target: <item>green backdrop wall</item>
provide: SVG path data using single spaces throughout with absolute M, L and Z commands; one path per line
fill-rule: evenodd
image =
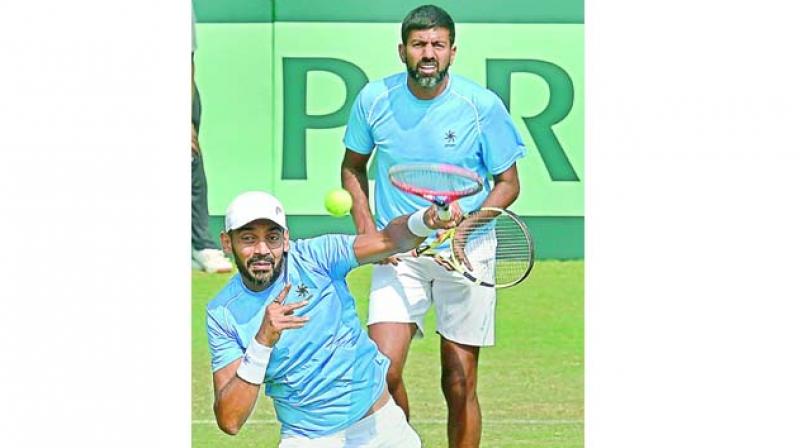
M 404 70 L 397 55 L 402 17 L 421 2 L 347 0 L 334 2 L 317 0 L 194 0 L 197 19 L 196 79 L 203 103 L 203 118 L 200 135 L 208 180 L 212 232 L 219 232 L 226 204 L 239 192 L 249 189 L 269 189 L 282 199 L 289 214 L 293 237 L 304 237 L 331 231 L 354 232 L 350 219 L 327 216 L 321 200 L 325 192 L 339 185 L 339 166 L 344 149 L 341 141 L 352 101 L 364 83 Z M 583 1 L 438 1 L 455 18 L 458 57 L 451 70 L 486 86 L 502 97 L 530 152 L 518 165 L 523 192 L 511 209 L 523 216 L 534 231 L 539 258 L 583 258 L 583 211 L 584 185 Z

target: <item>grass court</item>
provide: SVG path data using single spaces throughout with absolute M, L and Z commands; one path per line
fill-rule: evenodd
M 482 447 L 549 447 L 570 448 L 583 447 L 584 381 L 584 320 L 583 307 L 584 261 L 539 261 L 529 278 L 519 286 L 499 291 L 496 346 L 481 350 L 479 377 L 479 395 L 483 416 Z M 237 436 L 230 437 L 217 428 L 212 409 L 213 391 L 205 328 L 205 306 L 228 279 L 230 275 L 208 274 L 194 271 L 192 279 L 192 447 L 276 448 L 279 438 L 279 429 L 270 398 L 260 395 L 253 414 Z M 411 423 L 420 435 L 425 448 L 446 448 L 446 406 L 439 385 L 439 338 L 435 331 L 434 313 L 430 311 L 425 322 L 426 337 L 412 342 L 404 376 L 408 390 L 412 416 Z M 349 273 L 348 283 L 357 303 L 358 314 L 365 322 L 370 281 L 371 266 L 363 266 Z

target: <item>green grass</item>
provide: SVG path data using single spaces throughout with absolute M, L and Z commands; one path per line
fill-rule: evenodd
M 582 261 L 543 261 L 537 263 L 532 276 L 521 285 L 499 292 L 497 315 L 497 346 L 481 351 L 479 375 L 479 396 L 483 413 L 482 447 L 583 447 L 583 281 L 584 265 Z M 229 437 L 216 427 L 212 409 L 213 393 L 204 319 L 205 305 L 227 281 L 229 276 L 194 272 L 192 280 L 193 315 L 192 320 L 192 383 L 193 387 L 192 428 L 193 447 L 277 447 L 279 432 L 270 399 L 262 395 L 250 420 L 236 437 Z M 413 341 L 404 376 L 409 393 L 413 425 L 420 435 L 426 448 L 446 447 L 446 407 L 439 386 L 439 338 L 435 331 L 434 315 L 431 310 L 425 322 L 426 338 Z M 371 266 L 355 269 L 347 279 L 357 303 L 359 316 L 365 321 Z

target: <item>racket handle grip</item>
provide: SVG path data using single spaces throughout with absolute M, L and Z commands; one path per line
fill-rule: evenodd
M 450 210 L 448 206 L 437 206 L 437 214 L 439 219 L 443 221 L 446 221 L 451 219 L 451 214 Z

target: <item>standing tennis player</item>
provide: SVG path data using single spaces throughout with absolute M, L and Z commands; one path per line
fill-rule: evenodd
M 368 84 L 359 94 L 353 106 L 344 139 L 346 150 L 341 169 L 342 183 L 355 199 L 352 214 L 358 234 L 369 235 L 385 228 L 395 218 L 423 207 L 424 200 L 395 190 L 387 179 L 387 169 L 397 164 L 409 162 L 431 162 L 455 164 L 478 173 L 488 187 L 491 176 L 494 187 L 454 204 L 454 215 L 483 206 L 506 208 L 517 198 L 519 191 L 516 161 L 526 153 L 522 140 L 501 100 L 487 89 L 448 71 L 456 56 L 454 23 L 448 13 L 433 5 L 417 7 L 407 15 L 401 26 L 402 43 L 398 45 L 399 56 L 407 71 Z M 397 403 L 409 417 L 409 406 L 402 373 L 410 343 L 415 334 L 421 337 L 424 316 L 432 303 L 436 309 L 436 328 L 441 337 L 442 387 L 448 407 L 448 438 L 451 447 L 478 447 L 481 433 L 481 414 L 476 391 L 479 348 L 494 345 L 495 293 L 493 289 L 470 284 L 459 274 L 447 271 L 428 258 L 406 259 L 391 257 L 374 268 L 369 305 L 368 334 L 391 361 L 388 377 L 389 390 Z M 375 222 L 369 205 L 367 173 L 368 160 L 375 153 L 377 169 L 375 192 Z
M 228 434 L 236 434 L 251 414 L 262 385 L 265 393 L 273 399 L 277 417 L 281 424 L 280 448 L 307 447 L 341 448 L 348 447 L 420 447 L 421 441 L 387 391 L 386 374 L 389 363 L 362 328 L 356 314 L 354 301 L 345 282 L 346 274 L 359 264 L 375 262 L 395 253 L 413 248 L 435 229 L 454 227 L 453 221 L 440 221 L 433 206 L 393 220 L 381 232 L 362 235 L 327 235 L 306 240 L 290 241 L 284 208 L 276 198 L 264 192 L 246 192 L 234 199 L 227 210 L 221 241 L 223 249 L 233 257 L 239 272 L 207 306 L 207 335 L 210 348 L 215 396 L 214 410 L 218 426 Z

